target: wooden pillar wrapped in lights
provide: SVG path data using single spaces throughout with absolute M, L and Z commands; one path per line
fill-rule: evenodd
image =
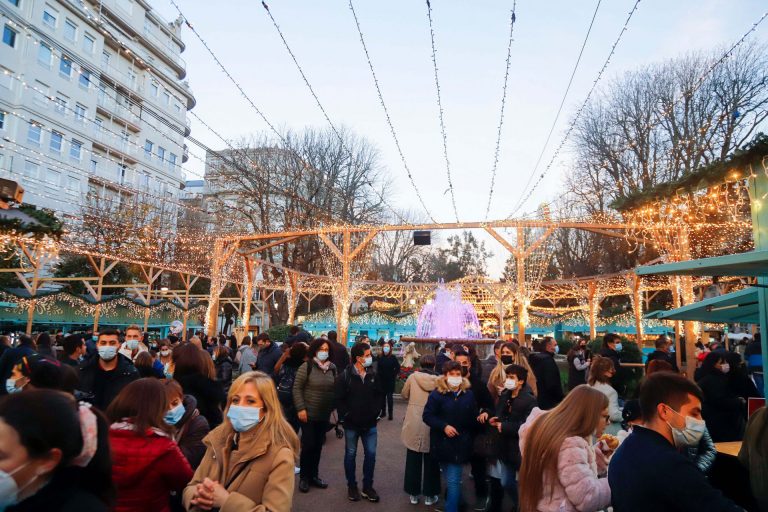
M 676 365 L 677 363 L 678 368 L 682 368 L 682 353 L 684 349 L 680 347 L 681 325 L 680 320 L 675 320 L 674 325 L 675 349 Z M 676 309 L 680 307 L 680 282 L 678 276 L 673 276 L 672 281 L 673 285 L 671 289 L 673 301 L 673 308 Z
M 98 330 L 102 306 L 101 303 L 103 296 L 104 277 L 119 263 L 119 260 L 115 260 L 108 264 L 106 258 L 100 257 L 98 265 L 91 255 L 87 255 L 88 260 L 96 273 L 98 278 L 95 289 L 88 283 L 84 281 L 89 291 L 96 302 L 93 318 L 93 332 L 97 332 Z
M 696 355 L 695 356 L 697 338 L 694 321 L 683 321 L 683 328 L 685 339 L 685 348 L 688 374 L 689 378 L 693 379 L 693 370 L 695 369 Z M 689 233 L 687 228 L 679 228 L 677 231 L 676 257 L 678 261 L 687 261 L 692 259 Z M 695 299 L 693 280 L 692 276 L 680 276 L 680 294 L 683 306 L 694 303 Z
M 590 340 L 594 340 L 597 336 L 596 327 L 597 315 L 599 308 L 599 302 L 597 296 L 597 284 L 593 281 L 589 281 L 587 288 L 587 294 L 589 318 L 589 336 Z
M 205 322 L 205 331 L 209 337 L 215 336 L 217 332 L 219 307 L 219 299 L 225 283 L 226 265 L 238 244 L 231 244 L 229 247 L 225 241 L 218 239 L 215 244 L 212 264 L 211 269 L 211 284 Z
M 285 289 L 288 311 L 288 325 L 293 325 L 295 321 L 295 316 L 299 298 L 298 283 L 298 274 L 286 270 L 285 281 Z
M 634 315 L 636 334 L 636 341 L 641 350 L 643 346 L 643 339 L 644 335 L 643 328 L 643 303 L 641 295 L 642 295 L 642 278 L 633 272 L 629 277 L 629 282 L 631 289 L 630 297 Z
M 242 318 L 241 322 L 244 329 L 245 335 L 249 335 L 250 329 L 250 322 L 253 292 L 253 284 L 255 277 L 255 273 L 256 267 L 253 262 L 249 257 L 245 256 L 243 258 L 244 272 L 244 303 L 242 311 Z
M 36 298 L 38 289 L 41 282 L 41 268 L 45 263 L 47 259 L 46 253 L 41 243 L 37 243 L 30 251 L 25 242 L 17 241 L 18 246 L 32 268 L 32 278 L 30 282 L 24 275 L 22 268 L 14 272 L 17 277 L 30 295 L 31 299 L 27 305 L 27 320 L 25 332 L 27 335 L 31 335 L 36 305 Z

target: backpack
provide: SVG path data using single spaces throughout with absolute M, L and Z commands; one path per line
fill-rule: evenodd
M 277 389 L 278 399 L 283 406 L 293 406 L 293 396 L 292 391 L 298 369 L 294 367 L 283 365 L 280 369 Z

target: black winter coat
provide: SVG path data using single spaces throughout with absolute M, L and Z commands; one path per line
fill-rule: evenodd
M 222 384 L 225 392 L 227 392 L 232 382 L 233 362 L 231 357 L 227 354 L 219 356 L 214 362 L 214 364 L 216 371 L 216 380 Z
M 511 391 L 505 390 L 500 396 L 495 414 L 501 423 L 501 434 L 499 450 L 499 459 L 519 470 L 521 462 L 518 430 L 524 424 L 533 408 L 537 405 L 536 398 L 524 386 L 516 397 L 511 397 Z
M 493 398 L 487 386 L 487 384 L 482 381 L 481 373 L 471 372 L 467 378 L 469 382 L 480 412 L 486 412 L 492 416 L 495 409 Z
M 276 364 L 281 357 L 282 353 L 279 347 L 273 343 L 270 343 L 269 347 L 263 348 L 258 352 L 257 359 L 254 369 L 262 372 L 274 378 L 274 369 Z
M 350 365 L 350 357 L 345 346 L 338 342 L 329 340 L 328 342 L 330 349 L 329 357 L 331 361 L 336 367 L 339 373 L 344 371 Z
M 477 418 L 479 411 L 475 396 L 469 388 L 469 382 L 465 378 L 460 392 L 456 393 L 448 388 L 444 375 L 437 380 L 437 388 L 430 393 L 422 415 L 423 422 L 431 428 L 430 437 L 430 454 L 437 461 L 443 463 L 462 464 L 468 462 L 472 455 L 474 437 L 478 425 Z M 444 430 L 447 425 L 454 427 L 458 432 L 457 436 L 450 438 L 445 434 Z
M 185 412 L 182 418 L 176 426 L 176 430 L 173 437 L 185 457 L 194 471 L 199 465 L 205 453 L 206 447 L 203 442 L 203 438 L 211 431 L 207 419 L 201 415 L 197 407 L 197 400 L 191 395 L 185 395 L 182 402 L 185 409 Z
M 539 407 L 543 410 L 548 410 L 557 406 L 564 397 L 559 369 L 552 353 L 547 352 L 531 353 L 530 360 L 530 364 L 536 378 L 538 403 Z
M 679 372 L 679 369 L 677 365 L 675 355 L 672 353 L 665 352 L 660 350 L 656 350 L 647 356 L 646 369 L 647 369 L 649 363 L 654 360 L 661 360 L 671 364 L 675 372 Z
M 79 479 L 80 471 L 59 471 L 59 474 L 53 477 L 50 482 L 30 497 L 15 505 L 6 508 L 5 512 L 107 512 L 110 508 L 95 495 L 85 490 Z
M 608 347 L 604 347 L 600 349 L 599 355 L 603 357 L 607 357 L 613 361 L 615 370 L 618 372 L 620 365 L 620 359 L 619 352 Z
M 381 355 L 377 361 L 377 373 L 381 381 L 382 389 L 385 393 L 393 393 L 394 391 L 396 381 L 400 371 L 400 364 L 396 356 L 391 353 L 387 355 Z
M 707 425 L 708 430 L 714 442 L 737 441 L 742 439 L 746 425 L 745 412 L 745 401 L 730 388 L 728 375 L 715 370 L 707 375 L 697 382 L 703 393 L 704 399 L 702 403 L 702 415 Z
M 384 394 L 379 376 L 370 367 L 362 379 L 355 366 L 350 364 L 345 371 L 337 375 L 335 387 L 336 406 L 340 422 L 347 428 L 355 430 L 367 430 L 376 426 L 381 409 L 381 401 Z
M 95 355 L 81 365 L 80 370 L 77 398 L 88 402 L 102 411 L 106 411 L 108 406 L 126 385 L 139 378 L 139 374 L 131 360 L 121 354 L 117 354 L 118 364 L 114 370 L 106 372 L 102 371 L 99 365 L 99 356 Z
M 203 375 L 195 374 L 179 376 L 174 375 L 174 379 L 181 385 L 185 395 L 191 395 L 197 400 L 197 408 L 201 415 L 205 417 L 211 430 L 223 422 L 223 415 L 222 410 L 226 403 L 226 395 L 220 382 L 209 379 Z

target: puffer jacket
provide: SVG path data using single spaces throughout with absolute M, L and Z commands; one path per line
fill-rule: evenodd
M 479 410 L 474 394 L 471 390 L 469 380 L 465 377 L 457 393 L 449 388 L 445 375 L 436 380 L 436 389 L 430 393 L 422 417 L 424 422 L 431 428 L 430 437 L 430 452 L 433 458 L 441 463 L 462 464 L 468 462 L 472 454 L 474 437 L 478 428 L 477 418 Z M 458 432 L 457 436 L 450 438 L 445 434 L 444 430 L 447 425 L 454 427 Z
M 430 394 L 435 388 L 438 375 L 422 371 L 413 372 L 407 379 L 401 392 L 401 397 L 409 402 L 407 407 L 401 433 L 401 439 L 406 448 L 412 451 L 420 453 L 430 453 L 430 428 L 424 422 L 422 418 L 424 409 Z
M 171 437 L 157 429 L 149 429 L 143 436 L 136 432 L 130 422 L 125 421 L 111 425 L 109 435 L 113 464 L 113 480 L 117 489 L 117 503 L 113 510 L 117 512 L 147 512 L 151 511 L 164 512 L 170 511 L 170 493 L 182 490 L 192 477 L 193 473 L 189 463 Z
M 186 411 L 176 426 L 176 430 L 173 436 L 183 454 L 194 471 L 199 465 L 205 452 L 205 446 L 202 441 L 210 431 L 210 427 L 205 417 L 201 415 L 197 408 L 197 401 L 192 395 L 184 395 L 182 403 Z
M 315 361 L 309 361 L 302 364 L 297 371 L 292 391 L 295 408 L 297 412 L 306 410 L 310 420 L 317 421 L 328 421 L 331 413 L 334 408 L 335 398 L 335 380 L 337 373 L 335 365 L 330 362 L 328 370 L 323 371 Z
M 544 494 L 540 499 L 536 509 L 537 512 L 564 512 L 595 511 L 607 508 L 611 503 L 611 493 L 607 477 L 606 479 L 608 461 L 603 453 L 595 446 L 590 445 L 588 441 L 581 437 L 576 436 L 566 438 L 560 448 L 558 458 L 558 475 L 550 494 L 551 481 L 546 475 L 543 479 Z M 534 407 L 525 424 L 519 430 L 520 448 L 523 458 L 525 455 L 525 445 L 529 429 L 540 416 L 548 412 Z
M 495 414 L 501 424 L 499 447 L 499 459 L 518 470 L 521 463 L 519 436 L 520 427 L 524 424 L 537 402 L 532 393 L 523 388 L 515 398 L 511 396 L 512 391 L 506 390 L 501 393 Z

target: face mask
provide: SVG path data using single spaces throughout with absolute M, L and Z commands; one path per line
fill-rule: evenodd
M 182 403 L 181 403 L 171 409 L 165 414 L 164 419 L 165 422 L 170 425 L 176 425 L 181 419 L 185 413 L 185 409 Z
M 514 362 L 513 357 L 512 355 L 503 355 L 502 354 L 501 359 L 502 364 L 507 365 L 511 364 Z
M 329 353 L 326 351 L 320 351 L 316 353 L 317 357 L 317 359 L 321 361 L 321 362 L 325 362 L 328 358 L 329 357 Z
M 128 340 L 126 343 L 128 348 L 133 351 L 138 349 L 139 344 L 138 340 Z
M 389 354 L 390 352 L 390 347 L 387 345 L 383 347 L 383 353 L 385 354 Z
M 513 379 L 506 379 L 504 384 L 504 388 L 508 390 L 515 390 L 517 387 L 517 380 Z
M 622 350 L 622 342 L 621 344 L 620 342 L 615 344 L 615 349 L 618 353 L 619 352 Z
M 706 424 L 704 420 L 700 420 L 689 416 L 685 416 L 685 426 L 681 429 L 675 428 L 668 421 L 666 425 L 670 426 L 672 433 L 674 445 L 678 448 L 697 446 L 702 437 L 704 432 L 706 429 Z M 670 410 L 679 416 L 683 416 L 681 414 L 670 408 Z
M 464 377 L 458 376 L 450 376 L 446 378 L 448 385 L 452 388 L 457 388 L 462 384 L 463 378 Z
M 161 356 L 166 357 L 170 355 L 171 351 L 166 349 L 163 349 L 159 351 L 159 352 Z
M 556 345 L 555 348 L 554 352 L 555 354 L 559 354 L 559 345 Z
M 366 368 L 371 366 L 373 361 L 372 357 L 371 356 L 367 356 L 369 357 L 366 357 L 363 363 L 363 366 L 366 367 Z
M 100 358 L 105 361 L 110 361 L 116 357 L 117 353 L 117 348 L 113 346 L 98 346 L 97 349 Z
M 98 335 L 92 335 L 92 341 L 96 342 L 97 340 L 98 342 Z
M 246 432 L 258 424 L 261 419 L 260 416 L 260 408 L 256 407 L 248 407 L 235 405 L 231 405 L 227 413 L 227 416 L 236 432 Z
M 6 380 L 6 390 L 8 394 L 19 392 L 23 389 L 22 388 L 16 386 L 17 380 L 10 378 Z
M 157 344 L 155 343 L 150 343 L 150 348 L 156 350 L 157 348 Z
M 730 365 L 726 363 L 721 365 L 721 372 L 725 374 L 729 373 L 730 369 Z
M 469 372 L 469 367 L 466 366 L 462 366 L 461 368 L 461 372 L 462 376 L 467 376 Z
M 18 502 L 18 496 L 21 491 L 24 488 L 30 485 L 38 476 L 36 475 L 20 489 L 14 478 L 11 476 L 13 475 L 28 465 L 28 462 L 10 472 L 10 473 L 0 470 L 0 510 L 4 510 Z

